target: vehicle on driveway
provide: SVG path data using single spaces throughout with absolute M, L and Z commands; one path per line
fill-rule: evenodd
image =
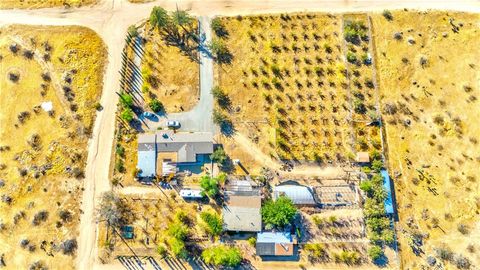
M 167 121 L 167 127 L 170 128 L 171 128 L 175 129 L 180 128 L 180 123 L 179 121 L 171 120 L 169 121 Z

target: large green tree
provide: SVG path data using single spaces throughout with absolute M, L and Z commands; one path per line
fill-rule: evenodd
M 202 259 L 208 264 L 212 264 L 216 266 L 225 266 L 234 267 L 240 264 L 242 258 L 240 250 L 236 247 L 228 247 L 224 245 L 219 245 L 211 247 L 205 249 L 202 253 Z
M 214 197 L 218 194 L 219 190 L 219 184 L 218 179 L 215 178 L 208 175 L 204 175 L 206 176 L 202 176 L 200 180 L 200 185 L 203 193 L 210 197 Z
M 291 199 L 285 196 L 281 196 L 275 201 L 270 200 L 265 203 L 261 210 L 262 218 L 264 223 L 271 226 L 283 227 L 291 223 L 297 213 L 297 210 L 293 203 Z
M 169 16 L 167 11 L 161 7 L 155 6 L 152 10 L 150 16 L 149 21 L 151 25 L 160 29 L 164 29 L 170 24 L 171 20 L 170 16 Z

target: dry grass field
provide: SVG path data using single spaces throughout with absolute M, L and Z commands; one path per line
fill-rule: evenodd
M 477 119 L 480 114 L 480 67 L 478 63 L 480 56 L 480 15 L 449 12 L 438 12 L 394 11 L 390 21 L 380 14 L 372 15 L 376 49 L 377 67 L 388 148 L 388 158 L 390 171 L 394 178 L 396 195 L 400 220 L 397 227 L 401 248 L 403 269 L 421 269 L 428 256 L 437 256 L 437 263 L 443 260 L 448 269 L 473 267 L 480 265 L 480 229 L 480 201 L 478 168 L 480 164 L 480 126 Z
M 180 47 L 167 44 L 164 35 L 154 28 L 147 22 L 144 27 L 144 36 L 146 41 L 144 47 L 144 57 L 142 61 L 142 72 L 144 79 L 144 85 L 149 91 L 149 96 L 155 97 L 161 101 L 164 105 L 167 113 L 171 113 L 185 111 L 189 111 L 198 102 L 199 96 L 199 66 L 198 57 L 195 50 L 188 54 L 178 48 Z M 196 31 L 197 24 L 196 21 L 192 24 L 192 32 Z M 147 89 L 141 89 L 145 93 Z
M 44 27 L 10 26 L 0 30 L 0 180 L 1 207 L 0 212 L 0 254 L 8 268 L 15 269 L 26 269 L 33 264 L 44 265 L 51 269 L 74 269 L 75 242 L 64 242 L 76 239 L 79 216 L 79 200 L 81 193 L 84 166 L 87 156 L 86 147 L 90 128 L 96 114 L 92 104 L 98 101 L 101 91 L 106 50 L 102 41 L 93 31 L 80 27 Z M 51 102 L 53 109 L 50 113 L 41 109 L 42 102 Z
M 12 9 L 16 8 L 25 9 L 32 9 L 52 7 L 62 6 L 67 7 L 78 7 L 88 5 L 92 5 L 96 4 L 99 0 L 0 0 L 0 9 Z
M 235 129 L 254 143 L 266 154 L 276 159 L 341 163 L 345 162 L 351 155 L 352 151 L 350 134 L 353 126 L 347 121 L 350 109 L 347 87 L 345 62 L 343 58 L 341 27 L 341 17 L 336 15 L 318 14 L 294 14 L 290 15 L 266 15 L 242 17 L 225 17 L 220 19 L 228 34 L 223 40 L 233 55 L 232 64 L 217 66 L 217 74 L 220 88 L 227 94 L 231 102 L 228 114 L 232 121 Z

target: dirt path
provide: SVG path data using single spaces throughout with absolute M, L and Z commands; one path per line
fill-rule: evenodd
M 121 67 L 121 53 L 125 43 L 124 39 L 127 27 L 147 17 L 152 7 L 158 5 L 170 10 L 178 9 L 189 9 L 192 14 L 208 16 L 289 12 L 313 11 L 336 12 L 359 11 L 371 10 L 380 11 L 384 9 L 412 8 L 425 9 L 432 8 L 474 12 L 480 12 L 480 3 L 474 0 L 444 1 L 439 2 L 414 0 L 400 1 L 355 1 L 343 0 L 339 1 L 323 0 L 319 1 L 311 0 L 292 1 L 288 0 L 258 1 L 254 0 L 232 1 L 204 0 L 185 1 L 179 0 L 167 0 L 155 1 L 144 4 L 132 4 L 124 0 L 106 0 L 95 6 L 74 9 L 54 8 L 35 10 L 0 10 L 0 26 L 7 24 L 52 25 L 79 25 L 88 27 L 94 30 L 102 37 L 108 48 L 108 63 L 105 74 L 101 103 L 104 109 L 97 114 L 92 136 L 89 143 L 82 207 L 82 214 L 79 231 L 77 258 L 77 269 L 101 269 L 102 267 L 96 259 L 96 245 L 97 225 L 94 214 L 97 199 L 101 193 L 111 189 L 109 179 L 110 155 L 114 137 L 114 129 L 116 105 L 116 93 L 119 83 L 119 71 Z M 271 168 L 278 168 L 279 164 L 274 162 L 270 158 L 254 147 L 248 148 Z M 289 173 L 311 173 L 311 168 L 297 169 Z M 238 137 L 239 144 L 248 145 L 248 140 L 244 137 Z

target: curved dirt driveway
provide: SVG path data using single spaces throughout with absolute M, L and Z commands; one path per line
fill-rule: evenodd
M 101 267 L 96 260 L 96 239 L 97 227 L 94 214 L 96 198 L 103 192 L 111 189 L 108 177 L 111 148 L 113 143 L 116 103 L 117 99 L 115 93 L 118 89 L 119 75 L 121 64 L 121 54 L 127 27 L 147 17 L 153 6 L 159 5 L 171 10 L 178 8 L 191 10 L 191 14 L 207 16 L 291 12 L 310 11 L 339 12 L 409 8 L 426 9 L 430 8 L 454 10 L 472 12 L 480 12 L 480 2 L 472 0 L 446 1 L 423 1 L 419 0 L 391 1 L 357 1 L 341 0 L 337 1 L 327 0 L 318 1 L 310 0 L 293 1 L 289 0 L 275 0 L 262 2 L 253 0 L 229 1 L 196 0 L 192 1 L 173 0 L 156 1 L 145 4 L 132 4 L 124 0 L 106 0 L 95 6 L 69 10 L 61 8 L 53 8 L 37 10 L 0 10 L 0 25 L 16 23 L 38 25 L 79 25 L 88 27 L 94 30 L 102 37 L 108 48 L 108 63 L 104 79 L 104 89 L 101 100 L 104 110 L 97 114 L 92 137 L 89 143 L 82 208 L 83 213 L 80 226 L 80 235 L 78 240 L 77 269 L 90 269 Z

